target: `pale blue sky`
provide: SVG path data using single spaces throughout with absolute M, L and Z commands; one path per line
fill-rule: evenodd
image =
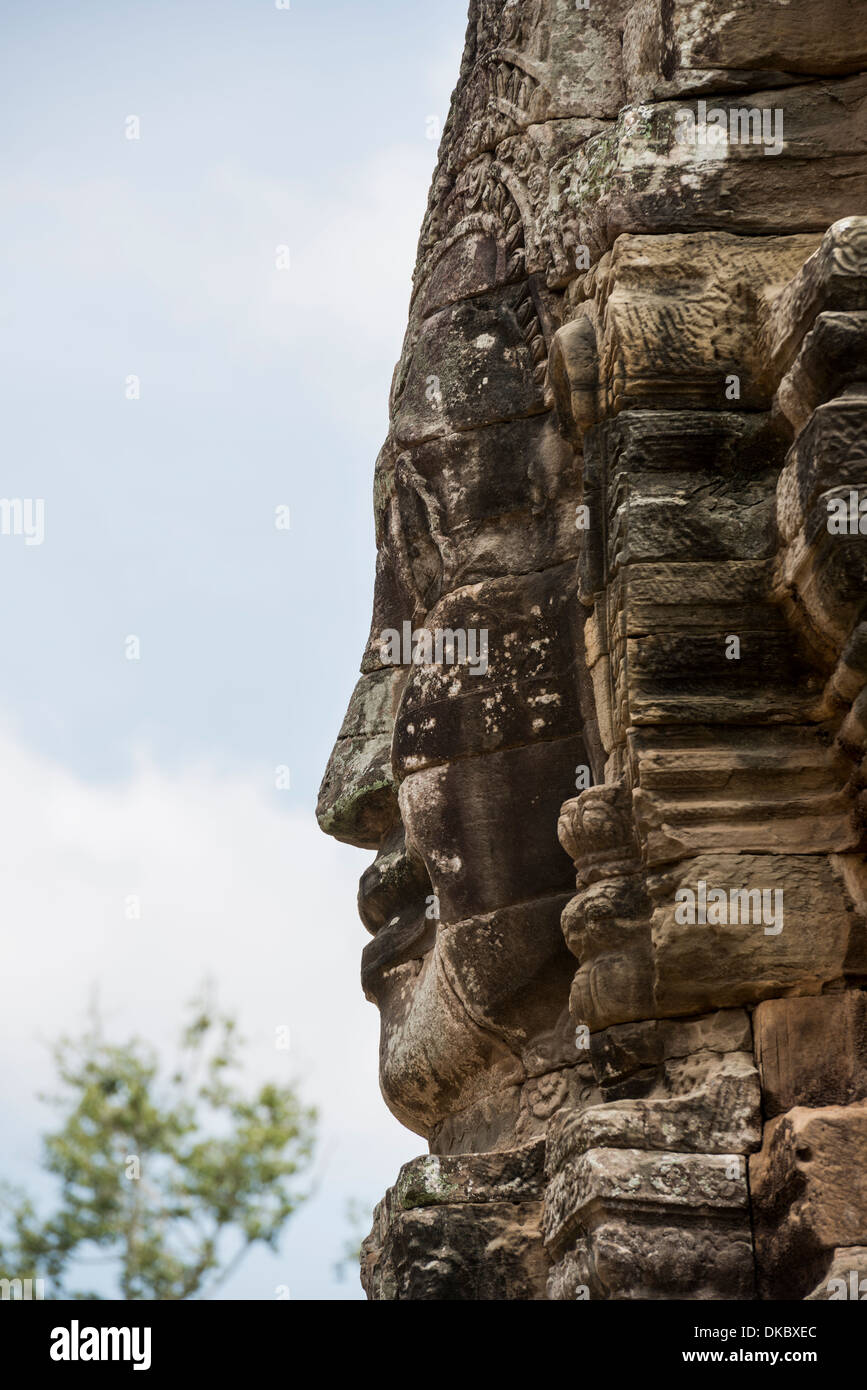
M 0 1081 L 12 1172 L 21 1180 L 34 1170 L 41 1116 L 30 1095 L 48 1076 L 39 1042 L 74 1023 L 94 980 L 115 1023 L 163 1040 L 205 968 L 216 975 L 224 1004 L 238 1010 L 264 1073 L 276 1066 L 267 1041 L 278 1023 L 293 1026 L 293 1066 L 324 1113 L 324 1164 L 316 1199 L 291 1230 L 280 1258 L 252 1261 L 230 1292 L 259 1299 L 286 1282 L 295 1297 L 356 1297 L 356 1286 L 333 1281 L 347 1195 L 373 1201 L 424 1142 L 400 1129 L 380 1100 L 375 1076 L 376 1018 L 356 982 L 365 933 L 355 917 L 354 882 L 370 856 L 328 844 L 311 825 L 317 786 L 352 686 L 368 624 L 373 571 L 372 468 L 386 428 L 387 391 L 403 333 L 416 240 L 437 148 L 426 136 L 429 115 L 444 120 L 464 38 L 466 1 L 294 0 L 288 12 L 265 0 L 149 0 L 148 5 L 0 0 L 4 38 L 0 75 L 4 138 L 0 232 L 6 270 L 0 302 L 0 393 L 5 497 L 45 498 L 45 544 L 0 536 L 0 774 L 0 862 L 12 945 L 0 989 L 0 1042 L 17 1060 Z M 117 905 L 133 892 L 143 897 L 142 924 L 127 923 Z M 291 507 L 291 532 L 274 529 L 274 507 Z M 274 768 L 291 766 L 291 791 L 274 790 Z M 141 661 L 124 659 L 124 638 L 140 637 Z M 124 398 L 129 374 L 141 378 L 141 400 Z M 124 138 L 129 115 L 140 118 L 141 140 Z M 274 265 L 280 245 L 292 254 L 288 274 Z

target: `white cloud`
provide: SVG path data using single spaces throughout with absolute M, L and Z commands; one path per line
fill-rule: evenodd
M 284 1271 L 295 1298 L 314 1286 L 322 1292 L 340 1245 L 345 1197 L 355 1194 L 373 1201 L 394 1178 L 401 1162 L 424 1149 L 423 1141 L 401 1129 L 380 1100 L 376 1078 L 377 1016 L 361 994 L 357 966 L 366 935 L 353 910 L 357 876 L 370 857 L 325 839 L 309 814 L 285 813 L 268 774 L 226 777 L 202 767 L 170 775 L 141 758 L 132 778 L 121 786 L 95 786 L 22 747 L 8 731 L 0 731 L 0 880 L 3 884 L 4 946 L 0 1006 L 0 1047 L 6 1061 L 0 1082 L 6 1149 L 17 1181 L 26 1178 L 38 1158 L 37 1131 L 47 1118 L 32 1098 L 53 1079 L 46 1041 L 81 1026 L 91 987 L 97 985 L 109 1032 L 122 1039 L 135 1032 L 163 1048 L 172 1044 L 186 1003 L 206 972 L 218 983 L 220 1002 L 236 1013 L 249 1046 L 250 1078 L 298 1074 L 306 1097 L 321 1108 L 325 1165 L 318 1195 L 290 1243 L 291 1267 Z M 289 1055 L 275 1050 L 275 1028 L 289 1024 L 293 1043 Z M 131 893 L 141 896 L 141 921 L 127 921 L 124 904 Z

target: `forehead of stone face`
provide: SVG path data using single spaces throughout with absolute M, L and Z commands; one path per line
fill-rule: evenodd
M 577 609 L 575 565 L 567 564 L 537 573 L 490 581 L 445 595 L 428 616 L 425 625 L 434 640 L 441 633 L 442 653 L 434 652 L 434 664 L 410 666 L 396 721 L 392 756 L 397 776 L 452 759 L 569 736 L 581 725 L 576 671 L 580 638 L 575 626 Z M 461 643 L 468 657 L 476 657 L 476 665 L 447 660 L 451 652 L 462 654 Z M 566 793 L 575 778 L 567 778 L 563 788 Z M 484 670 L 477 660 L 484 650 Z
M 384 448 L 377 465 L 376 498 L 378 551 L 372 622 L 362 669 L 367 672 L 382 666 L 382 632 L 401 629 L 405 620 L 417 628 L 444 594 L 487 578 L 545 570 L 576 556 L 580 538 L 574 523 L 579 480 L 569 449 L 558 433 L 550 412 L 521 420 L 439 437 L 398 453 Z

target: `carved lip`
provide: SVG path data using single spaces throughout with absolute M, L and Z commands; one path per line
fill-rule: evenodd
M 432 889 L 426 868 L 418 855 L 407 848 L 403 828 L 401 824 L 392 833 L 359 881 L 358 908 L 361 919 L 374 938 L 362 954 L 362 984 L 369 997 L 374 997 L 375 988 L 386 970 L 409 959 L 420 958 L 433 944 L 437 922 L 427 919 L 427 906 Z
M 361 982 L 365 994 L 377 1002 L 377 987 L 382 985 L 385 973 L 396 966 L 412 959 L 420 959 L 432 949 L 436 934 L 437 922 L 426 918 L 426 906 L 424 902 L 410 906 L 379 929 L 373 939 L 362 952 L 361 965 Z

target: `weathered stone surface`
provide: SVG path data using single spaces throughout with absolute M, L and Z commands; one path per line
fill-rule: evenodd
M 662 1216 L 655 1222 L 631 1219 L 605 1221 L 588 1237 L 577 1237 L 573 1251 L 551 1267 L 548 1283 L 548 1298 L 557 1301 L 630 1300 L 741 1300 L 755 1297 L 750 1232 L 746 1222 L 697 1217 L 679 1224 Z
M 748 1217 L 749 1204 L 743 1160 L 736 1156 L 647 1153 L 642 1150 L 594 1149 L 558 1171 L 547 1186 L 544 1221 L 545 1241 L 553 1257 L 561 1259 L 571 1246 L 571 1271 L 555 1270 L 551 1297 L 563 1297 L 565 1283 L 574 1299 L 577 1285 L 584 1287 L 588 1298 L 747 1298 L 753 1291 L 752 1255 Z
M 528 0 L 519 3 L 472 6 L 461 83 L 455 96 L 446 131 L 444 169 L 459 167 L 481 151 L 493 149 L 509 136 L 533 124 L 573 116 L 615 116 L 623 101 L 623 86 L 619 59 L 619 30 L 629 0 L 616 0 L 592 14 L 568 0 L 552 0 L 543 6 Z
M 763 1002 L 754 1013 L 756 1059 L 761 1079 L 764 1112 L 769 1120 L 797 1106 L 819 1107 L 846 1104 L 867 1099 L 867 996 L 860 990 L 851 990 L 812 998 L 776 999 Z
M 827 493 L 838 487 L 859 488 L 867 475 L 867 441 L 865 437 L 865 405 L 863 395 L 854 395 L 823 401 L 813 412 L 792 448 L 780 477 L 777 494 L 777 520 L 781 537 L 786 543 L 795 541 L 807 518 Z
M 849 1244 L 859 1246 L 867 1243 L 867 1103 L 814 1109 L 797 1107 L 768 1123 L 762 1150 L 750 1159 L 750 1180 L 756 1232 L 756 1254 L 760 1287 L 766 1297 L 803 1298 L 816 1286 L 837 1247 Z
M 643 1095 L 614 1100 L 576 1112 L 564 1111 L 548 1130 L 549 1160 L 556 1171 L 568 1157 L 599 1147 L 706 1153 L 734 1153 L 759 1146 L 761 1138 L 760 1093 L 758 1075 L 747 1053 L 707 1054 L 700 1051 L 668 1063 Z
M 612 0 L 471 0 L 466 45 L 423 224 L 404 346 L 391 386 L 389 433 L 374 470 L 377 583 L 362 676 L 324 778 L 318 815 L 325 831 L 378 852 L 360 883 L 359 914 L 372 937 L 362 956 L 362 986 L 381 1012 L 380 1083 L 387 1105 L 432 1151 L 408 1166 L 377 1211 L 362 1266 L 372 1299 L 754 1299 L 859 1297 L 866 1276 L 867 937 L 867 12 L 859 0 Z
M 826 312 L 820 315 L 805 339 L 798 357 L 779 387 L 775 403 L 797 434 L 809 424 L 817 410 L 834 396 L 844 396 L 854 386 L 864 386 L 856 393 L 864 396 L 867 385 L 867 313 Z
M 431 598 L 489 578 L 538 571 L 576 556 L 580 545 L 574 517 L 580 497 L 571 451 L 561 438 L 551 413 L 504 425 L 494 425 L 462 437 L 448 435 L 399 454 L 392 477 L 404 540 L 414 572 L 421 570 L 433 548 L 437 583 Z M 430 580 L 419 571 L 417 585 L 426 588 Z
M 541 380 L 546 356 L 545 340 L 529 287 L 521 285 L 471 299 L 437 313 L 423 323 L 396 387 L 393 404 L 393 434 L 397 445 L 403 447 L 446 435 L 538 413 L 544 408 Z
M 586 759 L 581 738 L 569 738 L 499 751 L 412 773 L 402 782 L 399 795 L 401 812 L 408 835 L 425 862 L 439 900 L 442 921 L 461 921 L 472 915 L 570 888 L 573 875 L 556 839 L 556 815 L 565 792 L 574 778 L 574 768 Z M 498 849 L 515 816 L 524 818 L 523 833 L 512 842 L 508 862 L 504 862 Z M 448 809 L 458 797 L 465 817 L 458 822 Z
M 765 415 L 664 410 L 660 411 L 630 410 L 590 430 L 584 440 L 584 501 L 589 504 L 591 523 L 581 560 L 584 588 L 589 594 L 606 585 L 622 565 L 634 562 L 753 560 L 773 555 L 775 545 L 772 494 L 774 480 L 783 461 L 783 451 Z M 697 494 L 687 506 L 684 488 Z
M 761 332 L 763 352 L 767 359 L 771 379 L 781 380 L 796 358 L 804 340 L 821 314 L 834 311 L 861 312 L 867 309 L 867 216 L 844 216 L 827 229 L 815 253 L 809 257 L 775 301 Z
M 384 1203 L 387 1218 L 403 1211 L 448 1204 L 515 1203 L 538 1201 L 542 1196 L 544 1188 L 544 1144 L 538 1142 L 503 1154 L 484 1154 L 454 1158 L 431 1155 L 414 1160 L 404 1165 L 393 1188 L 389 1190 Z
M 384 669 L 391 670 L 383 655 L 383 633 L 393 629 L 400 630 L 404 621 L 409 621 L 414 629 L 424 619 L 426 594 L 418 589 L 419 570 L 412 565 L 402 538 L 397 502 L 393 498 L 387 507 L 383 529 L 384 538 L 377 555 L 371 629 L 361 665 L 362 674 L 367 675 Z M 428 579 L 437 592 L 439 580 L 434 550 L 431 545 L 426 554 L 433 563 Z
M 769 382 L 759 333 L 772 312 L 774 302 L 819 244 L 819 236 L 747 237 L 705 230 L 686 235 L 621 235 L 584 281 L 575 317 L 556 332 L 551 350 L 551 375 L 561 417 L 572 416 L 582 430 L 621 410 L 645 408 L 731 410 L 730 378 L 737 377 L 740 407 L 760 410 L 769 407 L 776 384 Z
M 403 691 L 393 751 L 399 777 L 455 758 L 569 737 L 580 724 L 578 701 L 579 682 L 574 668 L 578 643 L 575 565 L 554 568 L 515 579 L 498 579 L 451 593 L 433 607 L 425 625 L 430 632 L 474 632 L 480 634 L 476 650 L 485 653 L 485 662 L 452 666 L 444 662 L 411 668 Z
M 687 92 L 715 92 L 761 86 L 763 82 L 784 85 L 797 73 L 815 76 L 854 73 L 867 66 L 867 18 L 858 0 L 828 0 L 824 5 L 797 5 L 785 0 L 772 0 L 758 8 L 751 0 L 710 0 L 699 6 L 687 0 L 637 0 L 627 15 L 624 36 L 624 65 L 628 100 L 634 102 L 657 100 Z
M 560 919 L 568 894 L 526 902 L 448 926 L 441 931 L 441 949 L 457 994 L 470 1016 L 482 1026 L 503 1035 L 517 1052 L 522 1050 L 534 1038 L 538 1037 L 567 994 L 574 966 L 564 948 Z M 556 1059 L 562 1065 L 574 1065 L 576 1058 L 571 1029 L 561 1040 Z M 515 979 L 521 979 L 521 992 L 515 993 Z
M 644 1095 L 648 1086 L 653 1086 L 666 1068 L 700 1052 L 709 1058 L 725 1058 L 728 1054 L 751 1052 L 752 1036 L 749 1014 L 742 1010 L 728 1010 L 686 1020 L 650 1020 L 639 1023 L 615 1026 L 592 1036 L 589 1050 L 593 1069 L 605 1099 Z
M 430 880 L 423 863 L 412 847 L 407 847 L 404 826 L 398 825 L 390 836 L 383 841 L 374 862 L 362 875 L 359 888 L 359 914 L 371 933 L 378 935 L 397 925 L 406 902 L 427 896 L 430 891 Z
M 627 879 L 612 878 L 592 885 L 569 903 L 562 916 L 563 933 L 570 948 L 581 964 L 572 984 L 570 1007 L 576 1021 L 594 1031 L 612 1024 L 648 1018 L 654 1015 L 653 943 L 650 919 L 650 906 L 643 883 L 637 876 Z
M 438 940 L 414 939 L 405 930 L 397 940 L 388 943 L 388 951 L 373 961 L 365 954 L 362 977 L 367 995 L 376 1002 L 382 1017 L 380 1048 L 380 1082 L 383 1095 L 392 1112 L 412 1131 L 428 1135 L 445 1119 L 488 1102 L 484 1129 L 499 1136 L 493 1147 L 502 1147 L 502 1136 L 517 1117 L 517 1105 L 513 1092 L 526 1078 L 520 1059 L 504 1040 L 474 1023 L 456 995 Z
M 627 738 L 638 777 L 632 800 L 648 864 L 656 865 L 690 854 L 713 850 L 802 854 L 839 851 L 860 845 L 862 833 L 857 804 L 848 787 L 850 768 L 839 758 L 824 734 L 810 726 L 787 725 L 767 728 L 692 728 L 666 732 L 664 740 L 652 729 L 635 728 Z M 732 622 L 730 631 L 743 631 L 739 623 Z
M 526 1048 L 521 1057 L 527 1078 L 501 1091 L 494 1097 L 483 1098 L 452 1114 L 432 1129 L 429 1139 L 432 1152 L 438 1155 L 455 1155 L 512 1151 L 515 1145 L 543 1139 L 551 1119 L 561 1108 L 582 1105 L 599 1096 L 586 1065 L 556 1067 L 535 1072 L 540 1064 L 538 1054 Z M 553 1042 L 553 1051 L 560 1052 L 562 1040 L 572 1039 L 572 1031 L 568 1026 L 568 1015 L 563 1016 L 564 1027 L 536 1044 L 540 1052 Z
M 780 557 L 777 577 L 778 591 L 784 603 L 794 603 L 800 622 L 802 640 L 814 653 L 817 667 L 831 672 L 860 619 L 867 575 L 867 558 L 860 531 L 829 532 L 829 520 L 833 509 L 843 508 L 844 514 L 853 510 L 852 488 L 832 488 L 820 497 L 794 541 Z M 862 404 L 863 418 L 867 424 L 867 399 L 866 395 Z M 857 525 L 858 496 L 857 492 L 854 507 Z
M 397 786 L 392 772 L 391 751 L 393 721 L 405 676 L 403 670 L 384 668 L 363 676 L 358 682 L 320 789 L 317 814 L 322 830 L 340 840 L 366 848 L 377 848 L 397 819 Z
M 626 1219 L 630 1210 L 649 1213 L 670 1207 L 696 1216 L 720 1210 L 732 1215 L 747 1213 L 748 1201 L 743 1160 L 734 1156 L 730 1164 L 726 1156 L 646 1152 L 640 1149 L 592 1149 L 556 1175 L 546 1191 L 545 1242 L 555 1251 L 559 1251 L 575 1225 L 597 1225 L 602 1215 L 616 1214 Z
M 396 1183 L 376 1210 L 373 1230 L 362 1249 L 362 1281 L 370 1298 L 397 1301 L 411 1299 L 462 1300 L 543 1299 L 547 1266 L 539 1239 L 544 1147 L 538 1144 L 503 1155 L 479 1155 L 464 1159 L 425 1157 L 404 1166 Z
M 500 1207 L 446 1206 L 409 1212 L 396 1219 L 382 1247 L 369 1238 L 362 1250 L 362 1281 L 369 1298 L 377 1300 L 501 1301 L 544 1299 L 546 1268 L 539 1240 L 538 1202 L 530 1206 Z
M 856 76 L 786 88 L 784 95 L 770 89 L 714 97 L 712 105 L 726 113 L 725 129 L 732 134 L 732 110 L 767 112 L 772 136 L 775 111 L 783 111 L 781 149 L 772 155 L 765 144 L 741 138 L 718 145 L 691 143 L 679 137 L 678 114 L 686 108 L 700 121 L 698 103 L 693 100 L 685 107 L 673 102 L 624 108 L 611 130 L 592 138 L 557 166 L 558 206 L 562 220 L 574 218 L 575 238 L 601 256 L 622 233 L 691 231 L 712 228 L 742 234 L 822 232 L 832 223 L 867 206 L 867 173 L 864 158 L 867 135 L 867 75 Z M 742 129 L 736 114 L 734 131 Z
M 702 1001 L 706 1008 L 751 1004 L 781 992 L 818 993 L 823 985 L 841 977 L 854 916 L 842 886 L 822 856 L 738 855 L 696 855 L 665 872 L 649 876 L 648 891 L 654 905 L 652 924 L 657 1012 L 663 1015 L 684 1013 Z M 730 920 L 736 914 L 732 894 L 739 896 L 739 922 L 682 925 L 676 920 L 678 890 L 697 892 L 700 883 L 729 896 L 725 910 Z M 755 895 L 763 894 L 760 915 Z M 742 895 L 754 895 L 747 905 Z M 751 920 L 742 923 L 747 908 Z M 763 895 L 782 894 L 769 900 Z
M 621 1023 L 752 1004 L 780 993 L 818 994 L 825 984 L 842 978 L 852 938 L 862 925 L 841 883 L 821 857 L 725 854 L 692 856 L 643 880 L 610 879 L 590 886 L 571 902 L 563 914 L 564 934 L 580 965 L 571 993 L 572 1016 L 593 1032 Z

